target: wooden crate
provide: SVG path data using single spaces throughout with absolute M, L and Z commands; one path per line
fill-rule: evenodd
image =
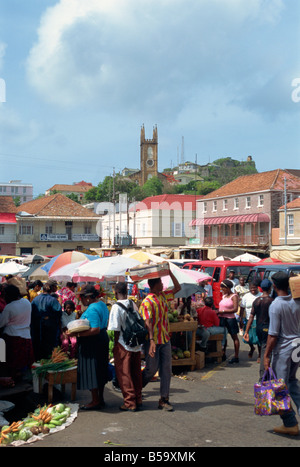
M 199 370 L 203 369 L 205 366 L 205 353 L 200 351 L 196 351 L 195 353 L 196 365 L 196 369 Z
M 206 353 L 205 357 L 208 358 L 216 358 L 218 363 L 221 363 L 223 354 L 222 349 L 222 341 L 225 335 L 221 334 L 216 334 L 218 335 L 213 335 L 209 337 L 208 344 L 213 342 L 214 347 L 215 347 L 213 351 Z
M 195 352 L 196 336 L 196 332 L 198 325 L 197 321 L 189 321 L 185 322 L 181 321 L 181 322 L 170 323 L 169 326 L 170 332 L 181 332 L 192 331 L 192 339 L 191 346 L 190 350 L 191 354 L 190 358 L 178 359 L 179 360 L 172 359 L 172 366 L 190 366 L 192 372 L 195 368 L 196 364 Z

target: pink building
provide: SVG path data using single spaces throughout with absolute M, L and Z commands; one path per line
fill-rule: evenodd
M 286 184 L 287 200 L 291 201 L 300 195 L 300 178 L 284 170 L 278 169 L 272 171 L 242 176 L 207 195 L 197 202 L 197 218 L 192 224 L 198 231 L 198 238 L 203 247 L 212 248 L 222 247 L 238 249 L 251 249 L 255 251 L 267 251 L 271 245 L 271 238 L 272 228 L 279 228 L 279 214 L 278 210 L 284 202 L 284 189 Z

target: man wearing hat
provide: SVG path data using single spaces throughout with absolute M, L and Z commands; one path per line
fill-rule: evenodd
M 296 376 L 299 365 L 300 320 L 300 300 L 293 299 L 289 292 L 289 276 L 285 272 L 279 271 L 272 276 L 273 288 L 277 295 L 275 299 L 271 304 L 269 310 L 270 321 L 267 344 L 264 359 L 264 367 L 267 371 L 271 364 L 277 379 L 283 378 L 286 383 L 291 397 L 296 406 L 298 414 L 300 415 L 300 387 Z M 281 412 L 280 416 L 283 422 L 282 426 L 276 427 L 273 431 L 277 433 L 291 435 L 299 435 L 299 426 L 293 408 L 289 410 Z
M 262 295 L 254 300 L 252 305 L 252 309 L 250 315 L 246 328 L 244 336 L 244 340 L 249 341 L 249 331 L 253 323 L 254 319 L 256 319 L 256 334 L 258 339 L 260 343 L 261 350 L 260 359 L 260 371 L 259 369 L 260 381 L 261 381 L 264 374 L 264 355 L 268 336 L 269 322 L 269 308 L 273 300 L 270 296 L 272 285 L 271 281 L 265 278 L 261 283 Z

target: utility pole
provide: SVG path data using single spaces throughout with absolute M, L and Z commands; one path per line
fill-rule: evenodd
M 116 224 L 115 226 L 116 221 L 115 216 L 116 212 L 115 207 L 115 168 L 113 168 L 113 245 L 115 248 L 115 230 Z
M 286 181 L 286 177 L 284 177 L 284 216 L 285 240 L 285 245 L 287 245 L 287 190 Z

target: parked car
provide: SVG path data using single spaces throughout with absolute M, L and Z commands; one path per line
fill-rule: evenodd
M 300 274 L 300 263 L 274 263 L 274 264 L 271 263 L 267 264 L 262 265 L 256 264 L 253 268 L 249 273 L 247 278 L 247 282 L 251 282 L 257 278 L 261 280 L 266 279 L 271 279 L 272 275 L 278 271 L 282 271 L 286 272 L 289 276 L 295 274 L 297 275 Z
M 6 255 L 0 255 L 0 263 L 5 263 L 11 261 L 11 260 L 16 261 L 22 261 L 23 258 L 18 256 Z
M 221 282 L 225 279 L 227 279 L 231 270 L 235 270 L 235 276 L 237 279 L 242 275 L 247 279 L 251 270 L 257 263 L 249 262 L 245 262 L 225 260 L 221 261 L 207 260 L 202 261 L 195 261 L 184 265 L 182 269 L 189 269 L 206 272 L 208 274 L 212 277 L 212 282 L 214 305 L 217 309 L 221 298 L 221 293 L 220 288 Z

